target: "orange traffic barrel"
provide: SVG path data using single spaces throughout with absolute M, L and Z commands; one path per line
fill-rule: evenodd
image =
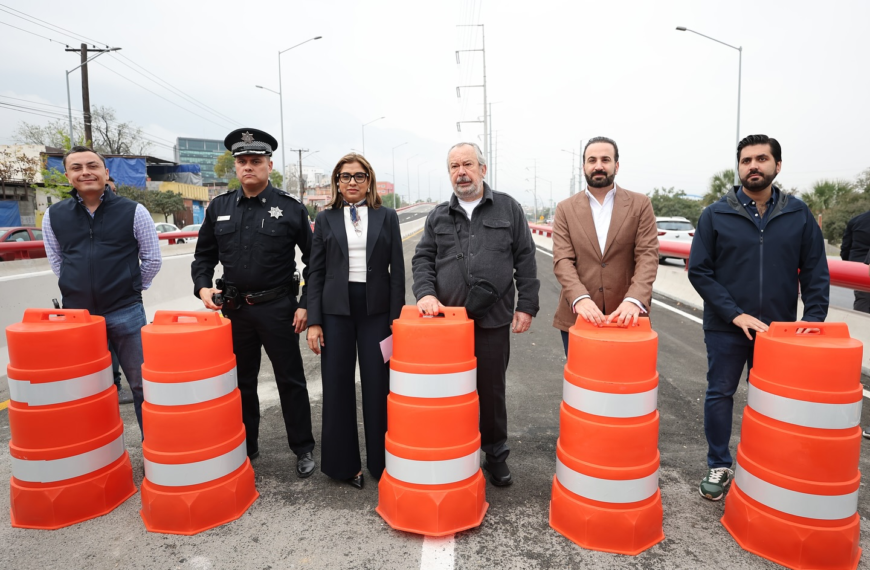
M 550 526 L 583 548 L 629 555 L 636 555 L 664 539 L 662 502 L 658 484 L 660 458 L 658 448 L 659 414 L 657 410 L 658 374 L 656 370 L 657 334 L 651 330 L 649 319 L 641 318 L 638 325 L 621 329 L 614 324 L 598 327 L 579 317 L 569 332 L 568 360 L 564 370 L 563 395 L 560 411 L 560 436 L 557 442 L 557 463 L 550 506 Z
M 379 484 L 379 503 L 376 510 L 389 525 L 398 530 L 433 536 L 442 536 L 479 526 L 488 507 L 485 497 L 485 481 L 480 466 L 479 402 L 476 387 L 476 359 L 474 353 L 474 326 L 463 308 L 448 307 L 438 317 L 422 317 L 416 306 L 405 306 L 400 316 L 393 324 L 393 354 L 390 366 L 390 392 L 388 399 L 385 470 Z
M 141 516 L 148 531 L 161 533 L 192 535 L 239 518 L 257 498 L 253 469 L 247 455 L 230 322 L 215 312 L 187 312 L 157 311 L 153 323 L 142 328 L 144 360 L 143 371 L 144 402 L 142 407 L 144 435 L 143 450 L 145 474 L 141 489 L 142 505 Z
M 109 513 L 135 493 L 130 458 L 125 448 L 123 426 L 111 369 L 111 356 L 107 347 L 105 320 L 84 310 L 26 309 L 22 322 L 7 327 L 6 334 L 10 362 L 7 371 L 10 394 L 9 415 L 11 438 L 9 446 L 12 462 L 11 495 L 11 523 L 14 528 L 58 529 Z
M 860 424 L 863 396 L 861 377 L 863 347 L 861 342 L 850 337 L 846 323 L 798 323 L 771 323 L 768 331 L 757 335 L 748 390 L 748 404 L 744 412 L 736 461 L 735 478 L 727 497 L 722 523 L 740 545 L 748 551 L 792 569 L 850 570 L 856 568 L 861 554 L 859 543 L 860 522 L 857 510 L 860 481 L 859 463 L 862 435 Z M 816 328 L 820 333 L 798 334 L 798 328 Z

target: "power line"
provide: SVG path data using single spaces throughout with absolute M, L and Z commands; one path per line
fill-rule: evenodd
M 50 113 L 50 111 L 40 111 L 42 110 L 32 111 L 24 110 L 25 108 L 20 106 L 14 105 L 7 103 L 0 102 L 0 107 L 10 110 L 18 112 L 40 116 L 50 118 L 58 118 L 58 115 L 43 114 L 46 113 Z
M 51 42 L 57 43 L 62 45 L 66 45 L 65 43 L 30 31 L 4 22 L 0 21 L 0 24 L 2 24 L 10 27 L 41 38 L 49 40 Z
M 18 98 L 4 95 L 0 95 L 0 97 L 29 103 L 39 105 L 58 108 L 66 110 L 68 109 L 68 107 L 55 105 L 33 101 L 26 99 Z M 76 109 L 71 110 L 77 113 L 82 113 L 83 111 Z
M 93 63 L 97 64 L 142 89 L 172 104 L 193 115 L 223 128 L 232 128 L 222 124 L 218 123 L 194 112 L 141 85 L 112 69 L 99 62 L 94 62 Z
M 11 10 L 38 22 L 43 22 L 41 23 L 49 25 L 47 26 L 40 26 L 49 29 L 51 29 L 47 27 L 50 26 L 64 32 L 68 32 L 75 35 L 64 34 L 61 32 L 57 32 L 72 38 L 80 42 L 81 38 L 90 42 L 108 46 L 106 43 L 97 41 L 72 31 L 50 23 L 25 13 L 21 11 L 4 4 L 0 4 L 3 7 L 9 10 L 4 10 L 0 9 L 5 12 L 9 13 L 14 16 L 24 19 L 23 17 L 7 11 Z M 34 22 L 30 22 L 39 25 Z M 50 31 L 56 31 L 55 29 Z
M 139 71 L 117 58 L 115 53 L 110 54 L 120 63 L 124 65 L 140 75 L 152 81 L 156 80 L 164 84 L 161 86 L 173 93 L 182 96 L 189 102 L 224 119 L 236 124 L 242 124 L 227 116 L 204 104 L 197 101 L 192 97 L 177 87 L 164 80 L 152 72 L 122 54 L 116 54 L 129 61 L 153 77 L 153 80 L 140 71 Z

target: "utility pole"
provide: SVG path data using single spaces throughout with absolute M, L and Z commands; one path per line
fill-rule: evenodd
M 470 52 L 477 51 L 482 52 L 483 62 L 483 81 L 482 85 L 469 85 L 457 87 L 457 97 L 460 97 L 460 87 L 482 87 L 483 91 L 483 124 L 484 128 L 483 135 L 483 144 L 484 142 L 483 154 L 484 158 L 489 162 L 491 158 L 489 154 L 489 137 L 490 139 L 488 113 L 490 112 L 487 100 L 486 66 L 485 49 L 485 36 L 483 23 L 474 25 L 459 25 L 456 27 L 481 27 L 482 39 L 482 49 L 456 50 L 456 60 L 458 65 L 460 61 L 459 52 Z M 459 130 L 460 123 L 467 122 L 482 122 L 480 121 L 459 121 L 456 128 Z
M 308 152 L 308 149 L 288 149 L 292 152 L 298 152 L 299 161 L 298 162 L 298 193 L 300 202 L 304 203 L 304 181 L 302 173 L 302 152 Z
M 65 51 L 70 52 L 79 52 L 81 60 L 79 67 L 81 68 L 82 78 L 83 119 L 85 144 L 89 144 L 93 147 L 93 140 L 89 96 L 88 61 L 97 57 L 88 58 L 88 52 L 99 54 L 112 51 L 116 51 L 122 48 L 114 48 L 98 49 L 93 46 L 89 49 L 85 43 L 81 43 L 81 47 L 78 49 L 66 47 Z M 74 143 L 71 120 L 70 123 L 70 146 L 74 146 Z M 67 71 L 67 81 L 69 73 Z

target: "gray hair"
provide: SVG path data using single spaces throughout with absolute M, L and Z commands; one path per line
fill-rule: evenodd
M 455 149 L 459 147 L 465 146 L 469 146 L 473 147 L 476 153 L 476 157 L 478 161 L 481 166 L 486 166 L 486 159 L 483 154 L 480 148 L 476 143 L 472 142 L 461 142 L 454 145 L 448 150 L 447 165 L 449 171 L 450 165 L 450 161 L 449 156 L 451 152 Z

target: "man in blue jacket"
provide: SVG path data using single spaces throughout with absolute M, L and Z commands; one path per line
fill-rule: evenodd
M 822 234 L 807 204 L 773 186 L 773 181 L 781 169 L 781 146 L 776 140 L 765 135 L 750 135 L 738 143 L 737 154 L 741 184 L 702 212 L 693 242 L 688 267 L 690 281 L 704 300 L 704 328 L 708 362 L 707 389 L 704 407 L 704 426 L 708 444 L 708 471 L 700 485 L 700 494 L 709 500 L 720 501 L 733 478 L 730 448 L 733 400 L 744 365 L 751 370 L 755 332 L 767 330 L 770 322 L 796 322 L 798 293 L 802 296 L 804 311 L 802 321 L 823 322 L 827 315 L 830 281 Z

